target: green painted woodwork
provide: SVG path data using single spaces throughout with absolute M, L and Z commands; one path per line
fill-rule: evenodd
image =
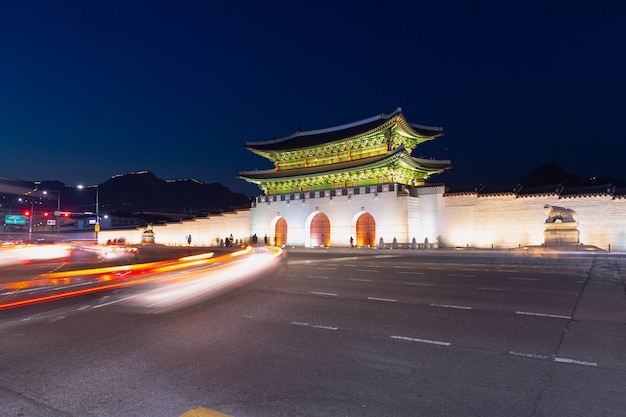
M 410 156 L 414 148 L 419 144 L 432 139 L 440 135 L 422 136 L 408 125 L 402 114 L 398 114 L 377 128 L 363 135 L 348 137 L 319 146 L 293 149 L 285 151 L 250 150 L 274 162 L 277 174 L 270 178 L 241 177 L 247 181 L 258 185 L 266 195 L 271 195 L 373 185 L 385 183 L 396 183 L 416 186 L 423 185 L 430 175 L 443 172 L 444 168 L 435 168 L 424 166 Z M 312 167 L 328 167 L 327 171 L 321 174 L 299 175 L 295 170 Z M 337 171 L 336 164 L 344 162 L 363 160 L 363 165 L 344 171 Z M 367 162 L 369 158 L 387 154 L 391 156 L 375 164 Z M 404 151 L 397 152 L 402 146 Z

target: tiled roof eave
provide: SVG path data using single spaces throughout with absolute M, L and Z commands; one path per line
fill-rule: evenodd
M 444 134 L 443 128 L 409 123 L 402 114 L 400 107 L 390 114 L 383 114 L 359 121 L 330 128 L 302 132 L 298 131 L 286 137 L 258 142 L 247 142 L 244 148 L 261 155 L 269 155 L 274 153 L 292 151 L 347 141 L 363 136 L 368 136 L 397 125 L 401 126 L 403 131 L 408 135 L 416 139 L 429 140 Z
M 286 179 L 305 178 L 314 175 L 322 175 L 349 172 L 357 169 L 360 170 L 372 169 L 400 161 L 405 164 L 414 169 L 422 170 L 427 172 L 438 171 L 445 169 L 445 164 L 438 168 L 428 167 L 423 167 L 413 158 L 409 155 L 402 146 L 390 153 L 381 156 L 351 161 L 339 164 L 329 165 L 324 165 L 313 167 L 279 171 L 274 169 L 261 171 L 242 171 L 239 176 L 262 180 L 271 180 Z

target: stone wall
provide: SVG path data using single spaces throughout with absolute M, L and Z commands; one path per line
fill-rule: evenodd
M 518 197 L 513 194 L 498 196 L 478 196 L 470 195 L 444 196 L 445 206 L 442 211 L 442 239 L 447 246 L 487 248 L 492 246 L 496 248 L 512 248 L 522 246 L 543 245 L 544 239 L 545 221 L 547 217 L 543 209 L 545 204 L 569 208 L 576 211 L 581 244 L 595 246 L 601 249 L 620 251 L 626 251 L 626 200 L 614 198 L 608 195 L 561 198 L 555 195 Z
M 188 246 L 187 237 L 191 235 L 191 246 L 197 246 L 212 247 L 219 246 L 220 242 L 232 234 L 234 239 L 248 243 L 250 238 L 250 210 L 245 210 L 234 212 L 195 218 L 196 219 L 161 225 L 153 225 L 152 229 L 154 233 L 154 243 L 169 246 Z M 99 243 L 103 244 L 110 240 L 123 239 L 130 244 L 138 244 L 142 242 L 142 235 L 145 228 L 135 228 L 137 229 L 109 230 L 104 230 L 99 233 L 98 238 Z
M 391 243 L 395 237 L 400 244 L 423 243 L 426 238 L 432 244 L 448 247 L 494 248 L 501 249 L 543 245 L 546 215 L 543 209 L 545 204 L 573 209 L 577 214 L 579 244 L 597 247 L 604 250 L 626 251 L 626 199 L 603 195 L 561 198 L 555 194 L 520 197 L 512 193 L 499 195 L 478 195 L 474 193 L 445 196 L 443 186 L 419 187 L 416 193 L 405 193 L 387 188 L 381 192 L 331 196 L 322 191 L 314 198 L 257 202 L 252 209 L 192 220 L 153 226 L 156 243 L 171 246 L 187 246 L 186 236 L 192 235 L 191 246 L 218 246 L 220 240 L 232 234 L 235 239 L 247 243 L 253 233 L 257 235 L 259 243 L 263 243 L 265 234 L 273 242 L 274 228 L 278 219 L 284 218 L 288 226 L 288 246 L 308 246 L 309 224 L 315 213 L 322 212 L 328 217 L 331 225 L 331 246 L 349 246 L 350 235 L 354 237 L 356 221 L 361 214 L 366 212 L 372 215 L 376 223 L 376 244 L 382 238 L 385 243 Z M 130 244 L 141 243 L 143 229 L 105 230 L 99 233 L 99 242 L 123 238 Z

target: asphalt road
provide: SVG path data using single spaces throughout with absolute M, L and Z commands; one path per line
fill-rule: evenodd
M 164 314 L 146 314 L 125 308 L 114 301 L 124 297 L 124 290 L 0 312 L 0 416 L 178 416 L 199 406 L 236 417 L 321 416 L 626 416 L 626 265 L 624 258 L 602 254 L 541 254 L 537 256 L 478 252 L 346 250 L 290 250 L 283 269 L 220 297 Z

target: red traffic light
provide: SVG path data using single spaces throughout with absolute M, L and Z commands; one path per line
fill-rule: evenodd
M 30 217 L 31 215 L 31 214 L 30 210 L 24 210 L 23 215 L 26 217 Z
M 43 217 L 47 218 L 48 216 L 49 218 L 49 212 L 45 211 L 43 213 Z
M 70 213 L 68 212 L 64 212 L 62 213 L 63 217 L 68 218 L 70 217 Z

